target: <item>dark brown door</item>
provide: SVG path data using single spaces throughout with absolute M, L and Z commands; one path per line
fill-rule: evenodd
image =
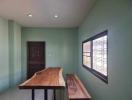
M 36 72 L 41 70 L 45 68 L 45 42 L 28 42 L 27 45 L 27 57 L 28 55 L 27 60 L 27 78 L 31 78 L 34 74 Z

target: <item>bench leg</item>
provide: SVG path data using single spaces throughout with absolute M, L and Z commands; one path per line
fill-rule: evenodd
M 32 89 L 32 100 L 35 100 L 34 96 L 35 97 L 34 93 L 34 89 Z
M 45 91 L 44 99 L 45 98 L 44 100 L 48 100 L 48 93 L 47 89 L 43 90 Z
M 56 90 L 55 89 L 53 90 L 54 100 L 56 100 Z

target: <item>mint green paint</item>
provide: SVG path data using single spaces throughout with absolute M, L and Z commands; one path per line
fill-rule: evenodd
M 15 85 L 20 83 L 21 81 L 21 26 L 18 24 L 14 22 L 14 81 Z
M 21 78 L 21 29 L 20 25 L 19 25 L 13 21 L 10 21 L 0 18 L 0 91 L 3 91 L 14 85 L 18 84 L 20 82 Z
M 131 75 L 132 71 L 132 45 L 131 47 L 132 39 L 132 1 L 130 0 L 97 0 L 96 4 L 95 5 L 92 9 L 86 20 L 84 22 L 79 28 L 79 61 L 78 74 L 81 79 L 84 83 L 91 94 L 93 98 L 92 100 L 132 100 L 132 95 L 131 97 L 132 89 L 132 79 Z M 105 30 L 107 29 L 108 31 L 108 73 L 109 77 L 108 78 L 109 82 L 110 83 L 106 84 L 82 67 L 82 59 L 81 55 L 82 55 L 81 45 L 82 41 L 92 36 Z
M 13 21 L 9 21 L 9 56 L 10 54 L 9 59 L 9 64 L 10 62 L 9 66 L 10 65 L 9 69 L 10 75 L 9 73 L 10 81 L 10 86 L 16 85 L 16 84 L 20 83 L 21 79 L 21 29 L 20 25 L 19 25 Z
M 8 21 L 8 25 L 9 35 L 9 66 L 10 64 L 9 71 L 9 81 L 10 87 L 13 86 L 14 82 L 14 58 L 13 60 L 14 54 L 14 28 L 13 23 L 15 22 L 11 21 Z
M 54 28 L 23 28 L 22 31 L 22 75 L 24 80 L 26 78 L 27 66 L 27 54 L 26 49 L 27 51 L 26 45 L 27 41 L 45 41 L 46 43 L 46 66 L 51 67 L 60 66 L 64 68 L 64 73 L 71 73 L 75 72 L 77 64 L 77 45 L 77 30 L 76 28 L 72 29 L 68 29 Z
M 9 53 L 8 48 L 9 50 L 8 39 L 8 21 L 4 19 L 0 18 L 0 91 L 2 91 L 8 88 L 9 86 Z

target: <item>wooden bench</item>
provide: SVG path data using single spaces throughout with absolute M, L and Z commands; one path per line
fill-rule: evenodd
M 76 75 L 72 74 L 67 74 L 66 83 L 67 84 L 68 94 L 69 100 L 91 100 L 91 96 L 90 95 L 87 91 L 82 83 Z

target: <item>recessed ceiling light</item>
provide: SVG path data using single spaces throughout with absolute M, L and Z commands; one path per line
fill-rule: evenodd
M 32 17 L 32 14 L 28 14 L 28 17 Z
M 58 15 L 56 14 L 55 13 L 54 18 L 58 18 Z

